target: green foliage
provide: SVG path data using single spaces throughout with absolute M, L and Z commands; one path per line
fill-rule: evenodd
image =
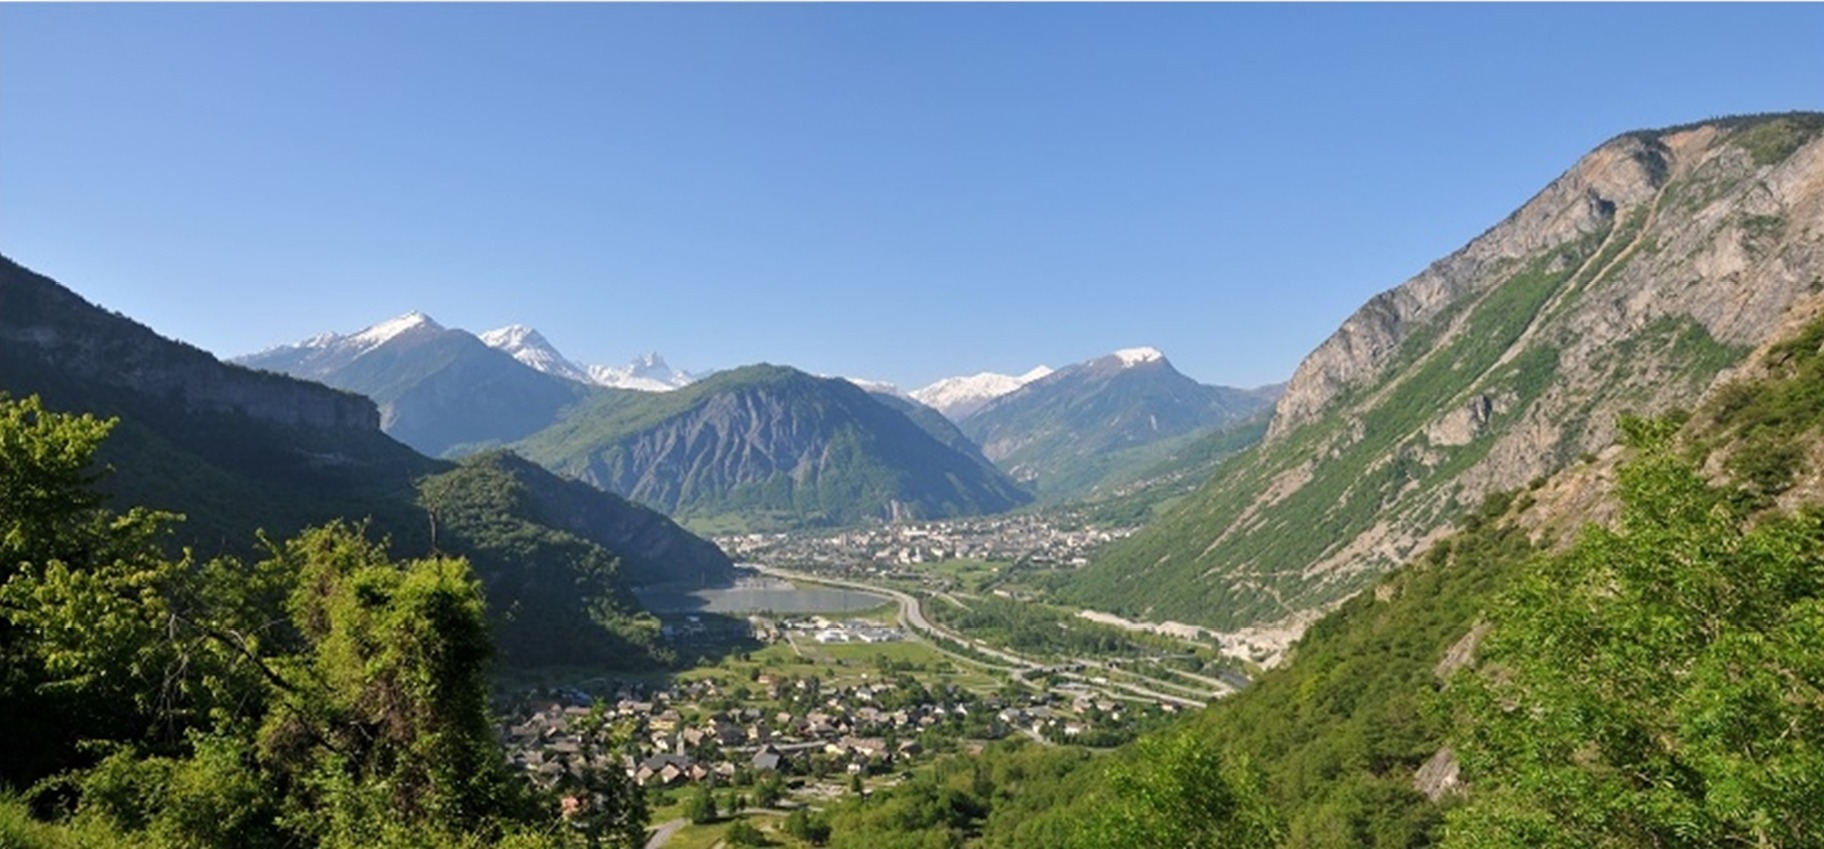
M 1467 805 L 1450 814 L 1447 843 L 1454 846 L 1588 845 L 1615 846 L 1816 845 L 1824 836 L 1815 808 L 1824 784 L 1824 525 L 1818 512 L 1750 518 L 1728 491 L 1708 485 L 1670 437 L 1672 427 L 1635 425 L 1628 432 L 1640 455 L 1622 469 L 1618 486 L 1625 510 L 1615 531 L 1592 526 L 1564 555 L 1543 558 L 1500 599 L 1480 673 L 1456 679 L 1449 700 L 1458 717 L 1457 745 L 1473 792 Z
M 1758 505 L 1787 490 L 1805 466 L 1808 443 L 1805 438 L 1824 424 L 1824 319 L 1810 324 L 1794 336 L 1771 348 L 1761 365 L 1768 373 L 1761 379 L 1736 382 L 1722 387 L 1709 407 L 1706 446 L 1726 445 L 1725 464 L 1746 486 L 1745 496 Z
M 116 423 L 87 415 L 70 416 L 47 412 L 36 396 L 13 402 L 0 391 L 0 582 L 9 577 L 18 563 L 30 556 L 43 560 L 67 558 L 81 554 L 63 547 L 92 541 L 92 534 L 74 532 L 72 525 L 91 521 L 102 500 L 91 488 L 99 476 L 94 469 L 94 454 Z
M 684 817 L 694 824 L 700 825 L 714 822 L 719 814 L 714 795 L 707 784 L 698 784 L 690 791 L 685 800 L 682 813 Z
M 462 561 L 436 558 L 395 565 L 356 529 L 334 525 L 308 532 L 275 551 L 274 561 L 298 581 L 288 603 L 292 623 L 310 649 L 301 657 L 287 658 L 287 696 L 263 719 L 258 746 L 274 772 L 302 789 L 307 816 L 288 818 L 295 827 L 321 830 L 317 835 L 326 845 L 358 845 L 379 835 L 392 821 L 428 822 L 458 831 L 479 828 L 513 801 L 501 797 L 507 774 L 487 720 L 485 665 L 491 651 L 480 590 Z M 325 807 L 333 814 L 326 820 L 315 815 Z
M 784 820 L 782 828 L 786 834 L 815 846 L 823 846 L 829 842 L 832 832 L 831 827 L 827 819 L 804 808 L 800 807 L 792 811 Z
M 770 845 L 763 833 L 747 819 L 737 819 L 726 831 L 724 837 L 730 845 L 740 847 L 756 847 Z
M 1433 671 L 1440 658 L 1474 626 L 1483 608 L 1522 567 L 1534 550 L 1524 531 L 1511 524 L 1509 513 L 1525 502 L 1512 495 L 1497 495 L 1459 520 L 1457 531 L 1412 564 L 1345 603 L 1309 628 L 1287 663 L 1261 676 L 1252 687 L 1213 705 L 1192 723 L 1200 740 L 1212 750 L 1249 760 L 1260 771 L 1267 798 L 1285 819 L 1285 845 L 1299 847 L 1342 845 L 1401 847 L 1429 843 L 1435 836 L 1442 811 L 1413 789 L 1413 773 L 1447 740 L 1448 722 L 1427 707 L 1441 685 Z
M 1730 141 L 1746 150 L 1758 166 L 1774 165 L 1784 161 L 1801 147 L 1824 133 L 1824 115 L 1813 113 L 1791 113 L 1755 122 L 1738 130 L 1730 136 Z
M 769 808 L 776 806 L 785 795 L 785 787 L 783 779 L 776 773 L 770 771 L 756 784 L 754 800 L 756 807 Z
M 1228 761 L 1194 735 L 1180 732 L 1143 739 L 1131 758 L 1109 766 L 1106 790 L 1083 801 L 1082 825 L 1070 845 L 1087 849 L 1146 849 L 1150 847 L 1270 847 L 1276 845 L 1283 832 L 1276 813 L 1266 801 L 1259 780 L 1244 761 Z
M 1141 652 L 1134 635 L 1117 628 L 1092 622 L 1041 604 L 1008 600 L 990 595 L 971 600 L 967 609 L 944 603 L 928 605 L 928 609 L 941 624 L 1017 651 L 1055 657 L 1134 655 Z

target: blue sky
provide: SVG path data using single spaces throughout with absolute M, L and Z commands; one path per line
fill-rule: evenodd
M 766 361 L 917 386 L 945 375 L 1079 361 L 1122 346 L 1155 345 L 1196 379 L 1243 386 L 1278 381 L 1370 295 L 1397 284 L 1494 224 L 1592 147 L 1621 132 L 1737 113 L 1824 108 L 1824 5 L 695 5 L 40 5 L 0 3 L 0 251 L 162 332 L 229 356 L 418 309 L 474 332 L 515 321 L 538 327 L 573 359 L 614 364 L 649 349 L 690 370 Z

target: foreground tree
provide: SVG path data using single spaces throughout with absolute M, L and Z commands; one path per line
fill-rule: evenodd
M 1471 800 L 1448 817 L 1447 845 L 1462 847 L 1579 846 L 1816 846 L 1824 838 L 1824 631 L 1824 516 L 1814 510 L 1795 515 L 1749 516 L 1738 505 L 1752 501 L 1705 483 L 1692 459 L 1679 454 L 1668 423 L 1635 421 L 1624 428 L 1638 457 L 1620 471 L 1619 490 L 1625 510 L 1616 529 L 1589 528 L 1568 553 L 1543 558 L 1500 604 L 1479 671 L 1454 679 L 1449 698 L 1459 717 L 1458 743 Z
M 1142 739 L 1132 756 L 1109 767 L 1107 790 L 1084 801 L 1086 810 L 1073 831 L 1073 846 L 1119 849 L 1172 846 L 1196 849 L 1271 847 L 1282 837 L 1279 819 L 1266 800 L 1258 778 L 1244 762 L 1230 761 L 1186 730 Z

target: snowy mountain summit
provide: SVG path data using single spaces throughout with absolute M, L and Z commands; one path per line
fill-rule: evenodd
M 295 344 L 274 346 L 258 353 L 233 360 L 242 363 L 254 361 L 261 367 L 318 380 L 369 352 L 397 339 L 432 336 L 445 332 L 444 328 L 426 314 L 414 311 L 377 323 L 353 334 L 343 335 L 332 332 L 322 333 Z
M 637 357 L 627 365 L 618 367 L 582 364 L 567 358 L 536 330 L 525 325 L 513 324 L 480 334 L 479 338 L 487 345 L 509 354 L 522 363 L 541 372 L 582 383 L 607 387 L 659 392 L 669 391 L 687 385 L 695 380 L 696 376 L 673 368 L 656 352 Z
M 1165 358 L 1162 352 L 1155 348 L 1149 347 L 1139 347 L 1117 350 L 1110 355 L 1117 360 L 1124 366 L 1132 366 L 1155 362 L 1163 361 Z
M 522 363 L 544 373 L 584 383 L 594 382 L 584 369 L 566 358 L 538 331 L 525 325 L 514 324 L 482 333 L 478 338 L 488 346 L 509 354 Z
M 991 401 L 1052 373 L 1049 367 L 1041 365 L 1022 375 L 1014 376 L 990 372 L 984 372 L 968 376 L 946 378 L 909 393 L 912 398 L 938 410 L 953 421 L 959 421 L 968 417 Z
M 696 380 L 697 376 L 669 366 L 658 352 L 653 352 L 637 357 L 625 366 L 615 367 L 592 365 L 587 367 L 589 381 L 601 386 L 659 392 L 670 391 L 688 385 Z

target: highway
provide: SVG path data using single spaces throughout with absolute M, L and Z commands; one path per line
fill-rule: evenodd
M 1201 707 L 1209 704 L 1207 699 L 1193 699 L 1122 681 L 1097 682 L 1087 676 L 1061 668 L 1061 664 L 1045 664 L 986 644 L 931 623 L 924 615 L 920 598 L 900 590 L 865 583 L 793 571 L 755 564 L 754 568 L 764 574 L 787 580 L 853 589 L 889 596 L 899 604 L 898 620 L 901 626 L 930 638 L 939 637 L 1008 664 L 1004 667 L 948 652 L 941 643 L 932 642 L 933 647 L 951 656 L 988 668 L 1010 673 L 1015 679 L 1027 684 L 1026 675 L 1038 673 L 1052 673 L 1087 685 L 1110 697 L 1117 698 L 1138 696 L 1188 707 Z M 1077 663 L 1084 666 L 1106 666 L 1101 661 L 1080 658 Z M 1129 669 L 1128 674 L 1141 677 Z

